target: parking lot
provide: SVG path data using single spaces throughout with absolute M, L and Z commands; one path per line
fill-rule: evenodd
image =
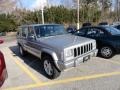
M 64 72 L 61 73 L 60 77 L 54 80 L 50 80 L 46 78 L 46 77 L 42 71 L 41 67 L 41 63 L 39 59 L 29 54 L 25 57 L 24 58 L 20 57 L 17 46 L 16 41 L 17 40 L 12 40 L 14 41 L 10 41 L 6 42 L 0 46 L 0 50 L 4 53 L 6 61 L 6 63 L 8 74 L 8 78 L 1 89 L 4 90 L 120 90 L 120 55 L 117 55 L 112 58 L 113 59 L 106 60 L 108 59 L 98 58 L 100 57 L 93 58 L 87 62 L 83 63 L 81 63 L 79 67 L 72 68 L 64 71 Z

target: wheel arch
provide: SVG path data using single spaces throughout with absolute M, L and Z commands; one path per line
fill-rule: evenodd
M 114 46 L 109 44 L 103 44 L 101 47 L 101 48 L 107 46 L 111 48 L 112 48 L 113 51 L 116 52 L 116 50 Z
M 58 62 L 58 58 L 55 52 L 52 51 L 47 49 L 43 49 L 41 53 L 41 59 L 46 56 L 50 56 L 53 60 L 53 62 L 55 66 L 58 70 L 59 71 L 61 71 L 57 62 Z
M 47 49 L 42 49 L 41 56 L 41 60 L 43 55 L 44 57 L 44 54 L 50 55 L 51 56 L 53 60 L 57 61 L 58 59 L 57 55 L 54 51 Z
M 18 41 L 18 44 L 17 42 L 18 46 L 22 46 L 21 45 Z

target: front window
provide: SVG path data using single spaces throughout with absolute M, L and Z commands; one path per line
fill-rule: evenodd
M 67 34 L 67 33 L 64 28 L 64 26 L 60 25 L 45 25 L 41 26 L 35 26 L 35 30 L 37 38 L 44 37 L 54 36 L 59 35 Z
M 112 34 L 110 35 L 115 35 L 120 34 L 120 30 L 117 29 L 113 27 L 105 27 L 106 30 L 110 33 Z
M 80 29 L 80 30 L 75 32 L 75 35 L 81 35 L 79 36 L 85 35 L 86 31 L 86 29 Z
M 89 36 L 96 37 L 105 36 L 105 33 L 101 30 L 97 28 L 92 28 L 88 30 L 87 35 Z
M 120 30 L 120 25 L 119 25 L 117 26 L 115 27 Z

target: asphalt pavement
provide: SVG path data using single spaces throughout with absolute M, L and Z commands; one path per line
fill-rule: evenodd
M 77 67 L 68 69 L 61 73 L 60 77 L 54 80 L 49 80 L 44 74 L 41 68 L 41 63 L 40 59 L 33 56 L 29 54 L 25 57 L 21 57 L 18 50 L 17 43 L 15 39 L 13 39 L 11 40 L 5 41 L 5 43 L 1 45 L 0 46 L 0 50 L 4 53 L 5 57 L 6 64 L 8 73 L 8 77 L 1 89 L 2 90 L 120 90 L 120 55 L 116 55 L 112 58 L 107 60 L 99 57 L 91 58 L 88 62 L 82 63 Z

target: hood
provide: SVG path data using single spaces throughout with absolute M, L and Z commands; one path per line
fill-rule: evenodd
M 45 45 L 53 47 L 57 49 L 64 49 L 64 48 L 76 45 L 87 42 L 89 42 L 93 39 L 90 39 L 82 37 L 69 34 L 64 34 L 66 35 L 60 35 L 46 38 L 39 39 L 41 43 L 45 44 Z

